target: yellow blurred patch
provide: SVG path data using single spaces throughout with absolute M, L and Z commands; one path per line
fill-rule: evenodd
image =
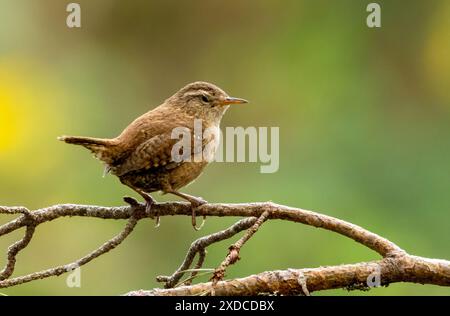
M 17 170 L 25 176 L 32 176 L 43 172 L 54 164 L 55 160 L 51 155 L 53 146 L 56 146 L 56 137 L 59 132 L 62 121 L 58 115 L 62 97 L 61 93 L 63 89 L 52 80 L 49 71 L 43 66 L 30 60 L 13 57 L 0 59 L 0 175 L 7 175 L 16 170 L 15 174 L 18 175 Z
M 4 68 L 1 66 L 0 75 L 0 148 L 0 153 L 4 153 L 8 150 L 12 150 L 12 148 L 19 145 L 23 140 L 23 132 L 26 127 L 24 120 L 26 120 L 26 116 L 23 112 L 23 107 L 25 102 L 22 98 L 26 95 L 21 87 L 9 80 Z
M 448 102 L 442 102 L 442 104 L 449 104 L 450 98 L 450 36 L 449 32 L 450 28 L 450 1 L 445 1 L 441 3 L 441 7 L 436 9 L 436 13 L 430 24 L 428 40 L 426 43 L 424 55 L 425 55 L 424 64 L 425 71 L 431 91 L 432 91 L 439 97 Z

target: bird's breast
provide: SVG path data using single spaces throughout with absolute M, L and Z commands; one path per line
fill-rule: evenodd
M 211 162 L 214 160 L 215 156 L 220 144 L 220 130 L 219 126 L 213 126 L 206 128 L 203 134 L 203 144 L 204 142 L 203 151 L 203 160 L 207 162 Z

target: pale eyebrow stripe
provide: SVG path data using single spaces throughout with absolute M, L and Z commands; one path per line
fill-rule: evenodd
M 211 93 L 207 91 L 203 90 L 198 90 L 194 91 L 188 92 L 184 95 L 189 96 L 196 96 L 204 94 L 211 96 Z

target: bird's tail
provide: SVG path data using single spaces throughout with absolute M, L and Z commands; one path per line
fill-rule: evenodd
M 111 139 L 106 139 L 86 137 L 70 136 L 61 136 L 56 139 L 65 142 L 69 144 L 80 145 L 90 150 L 95 156 L 97 158 L 110 164 L 111 155 L 108 154 L 115 145 L 114 141 Z

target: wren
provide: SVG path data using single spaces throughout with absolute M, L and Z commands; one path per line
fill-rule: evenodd
M 208 139 L 201 139 L 200 147 L 218 148 L 220 134 L 219 131 L 221 119 L 231 104 L 248 103 L 243 99 L 231 97 L 220 88 L 210 83 L 204 82 L 195 82 L 187 85 L 166 100 L 161 105 L 137 118 L 117 137 L 110 139 L 70 136 L 62 136 L 57 138 L 67 143 L 83 146 L 91 151 L 97 159 L 101 160 L 105 165 L 105 170 L 118 177 L 121 182 L 135 191 L 145 199 L 147 212 L 151 212 L 151 205 L 156 202 L 149 193 L 160 191 L 176 195 L 190 202 L 192 210 L 192 225 L 197 230 L 195 211 L 198 207 L 207 202 L 201 198 L 182 193 L 178 190 L 187 185 L 200 176 L 210 159 L 194 160 L 195 150 L 186 159 L 180 160 L 173 157 L 172 150 L 178 139 L 172 139 L 172 131 L 176 128 L 188 128 L 191 132 L 194 128 L 194 120 L 201 120 L 203 129 L 216 129 L 217 133 L 209 133 Z

